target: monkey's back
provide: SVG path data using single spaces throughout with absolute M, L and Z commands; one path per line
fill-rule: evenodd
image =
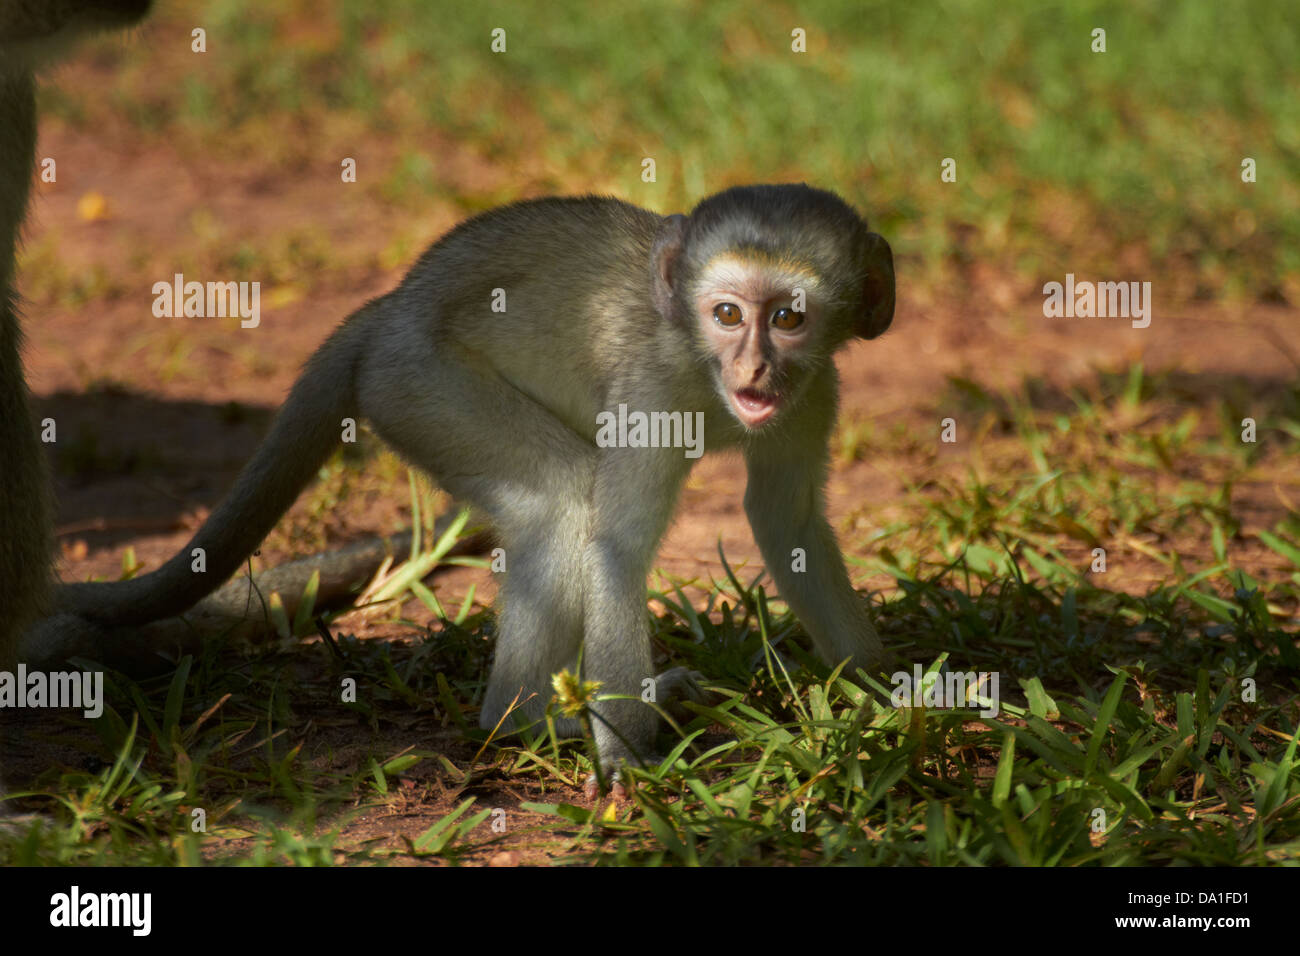
M 593 432 L 596 413 L 604 409 L 622 369 L 653 364 L 657 341 L 669 333 L 650 303 L 650 258 L 661 216 L 611 197 L 583 196 L 526 200 L 483 213 L 458 225 L 425 252 L 398 289 L 402 307 L 427 317 L 427 330 L 434 349 L 453 350 L 497 374 L 557 413 L 580 433 Z

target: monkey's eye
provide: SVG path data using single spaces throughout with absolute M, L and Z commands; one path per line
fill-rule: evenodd
M 771 321 L 773 326 L 784 331 L 791 331 L 800 327 L 804 321 L 803 314 L 790 308 L 780 308 L 773 313 Z
M 726 327 L 734 327 L 738 325 L 742 322 L 742 314 L 740 308 L 734 304 L 730 303 L 723 303 L 716 306 L 713 311 L 713 315 L 718 323 Z

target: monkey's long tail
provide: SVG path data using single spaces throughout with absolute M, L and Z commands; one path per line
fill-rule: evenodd
M 66 584 L 56 589 L 55 608 L 104 625 L 140 624 L 180 614 L 225 583 L 258 546 L 340 442 L 345 418 L 358 418 L 356 377 L 368 327 L 384 310 L 386 295 L 367 304 L 347 319 L 309 360 L 268 434 L 227 495 L 183 550 L 156 570 L 127 581 Z
M 57 666 L 74 657 L 88 658 L 133 674 L 150 674 L 185 654 L 198 654 L 210 637 L 254 637 L 274 630 L 266 599 L 278 591 L 287 617 L 294 620 L 311 577 L 318 575 L 313 611 L 325 611 L 353 601 L 357 586 L 369 580 L 389 556 L 397 558 L 410 550 L 413 534 L 406 532 L 389 537 L 368 538 L 327 553 L 297 559 L 247 577 L 241 575 L 231 580 L 178 617 L 169 617 L 141 625 L 102 626 L 71 613 L 54 614 L 23 633 L 17 658 L 34 667 Z M 458 540 L 447 555 L 472 554 L 485 551 L 493 537 L 485 529 Z M 435 523 L 432 539 L 437 540 L 457 516 L 449 512 Z

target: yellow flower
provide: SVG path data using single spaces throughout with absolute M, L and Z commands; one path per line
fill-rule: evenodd
M 566 669 L 553 675 L 552 684 L 562 714 L 567 717 L 579 717 L 594 699 L 597 691 L 602 683 L 598 681 L 583 681 Z

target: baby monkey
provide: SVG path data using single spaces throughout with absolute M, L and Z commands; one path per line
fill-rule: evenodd
M 458 499 L 478 506 L 492 522 L 506 555 L 496 652 L 480 716 L 483 728 L 495 727 L 518 696 L 527 723 L 543 717 L 554 673 L 581 660 L 584 678 L 601 681 L 601 692 L 637 698 L 595 704 L 594 732 L 601 765 L 608 770 L 652 752 L 657 714 L 640 700 L 647 679 L 656 679 L 659 700 L 686 681 L 680 669 L 653 678 L 646 578 L 692 462 L 677 441 L 628 441 L 616 448 L 596 439 L 610 415 L 702 423 L 705 450 L 740 448 L 749 471 L 744 506 L 768 570 L 826 662 L 871 668 L 881 647 L 863 601 L 854 591 L 825 512 L 823 489 L 839 391 L 833 353 L 854 339 L 879 336 L 893 319 L 894 279 L 890 247 L 841 198 L 805 185 L 757 185 L 730 189 L 701 201 L 689 215 L 662 216 L 611 198 L 552 198 L 521 202 L 482 214 L 456 227 L 425 253 L 397 288 L 354 312 L 310 359 L 267 437 L 226 498 L 181 553 L 153 572 L 125 582 L 64 585 L 60 607 L 100 625 L 137 624 L 184 612 L 233 574 L 273 527 L 341 439 L 345 419 L 362 417 L 393 448 Z M 191 571 L 194 548 L 206 552 L 207 573 Z M 564 735 L 577 735 L 577 721 L 560 721 Z

